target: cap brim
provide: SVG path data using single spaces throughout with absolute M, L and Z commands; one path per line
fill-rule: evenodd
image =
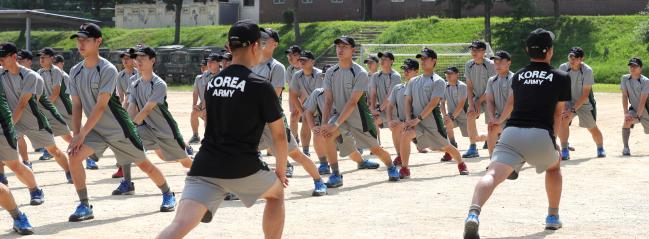
M 351 45 L 348 41 L 341 38 L 339 38 L 335 40 L 334 43 L 335 44 L 343 43 L 349 45 Z
M 641 65 L 635 62 L 631 62 L 627 64 L 629 65 L 627 66 L 633 66 L 631 65 L 636 66 L 641 66 Z
M 78 33 L 76 33 L 71 36 L 70 35 L 70 39 L 81 38 L 88 38 L 88 35 L 84 33 L 76 32 Z

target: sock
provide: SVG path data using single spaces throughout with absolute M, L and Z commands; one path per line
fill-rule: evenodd
M 34 192 L 38 190 L 39 190 L 38 186 L 33 187 L 35 188 L 31 188 L 28 190 L 31 192 L 29 193 Z
M 97 155 L 95 154 L 93 154 L 89 156 L 90 159 L 96 162 L 98 162 L 99 159 Z
M 331 165 L 332 173 L 338 175 L 339 175 L 339 170 L 338 163 L 332 163 Z
M 558 215 L 559 213 L 559 208 L 548 208 L 548 215 Z
M 308 153 L 309 151 L 309 146 L 303 146 L 303 151 L 304 153 Z
M 163 194 L 167 194 L 170 190 L 170 189 L 167 183 L 166 182 L 164 183 L 160 186 L 158 186 L 162 193 Z
M 479 216 L 481 211 L 481 206 L 480 206 L 476 204 L 472 204 L 470 207 L 469 213 L 473 213 Z
M 597 149 L 603 149 L 603 145 L 599 144 L 595 146 L 597 146 Z
M 474 143 L 470 144 L 469 150 L 470 149 L 475 149 L 473 150 L 477 149 L 477 147 L 475 143 Z
M 77 193 L 81 203 L 87 205 L 89 205 L 88 195 L 87 192 L 87 188 L 82 188 L 84 189 L 77 190 Z
M 451 145 L 452 145 L 457 148 L 458 146 L 458 145 L 454 138 L 450 140 Z
M 17 206 L 14 210 L 9 210 L 9 212 L 12 218 L 14 219 L 18 219 L 18 218 L 22 213 L 18 208 Z
M 123 180 L 126 181 L 130 182 L 132 180 L 131 171 L 131 164 L 126 164 L 121 166 L 123 174 Z
M 622 129 L 622 133 L 624 148 L 629 148 L 628 141 L 629 141 L 630 133 L 630 129 L 628 128 L 624 128 Z
M 567 142 L 563 143 L 562 141 L 561 146 L 562 149 L 567 149 L 569 145 L 569 143 Z
M 326 157 L 318 157 L 320 163 L 323 164 L 327 164 L 328 163 Z

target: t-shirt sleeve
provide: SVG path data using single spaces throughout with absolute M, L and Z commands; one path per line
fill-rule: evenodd
M 263 120 L 267 123 L 274 122 L 282 117 L 282 109 L 280 105 L 278 98 L 272 85 L 267 84 L 263 84 L 260 86 L 259 99 L 260 108 L 259 111 Z
M 486 86 L 485 95 L 487 95 L 492 94 L 493 90 L 492 88 L 493 86 L 492 87 L 493 83 L 493 80 L 491 79 L 489 79 Z
M 135 104 L 137 103 L 135 97 L 137 96 L 134 94 L 129 94 L 126 96 L 129 104 Z
M 353 87 L 353 91 L 361 91 L 365 92 L 369 91 L 369 89 L 368 85 L 369 81 L 367 72 L 362 71 L 362 72 L 357 75 L 356 77 L 355 84 Z
M 286 72 L 285 68 L 280 65 L 277 65 L 273 67 L 271 74 L 271 82 L 275 88 L 284 88 L 285 86 L 285 82 Z
M 490 77 L 496 75 L 497 73 L 495 69 L 495 65 L 493 61 L 489 60 L 490 64 L 488 64 L 489 66 L 487 70 L 488 70 L 488 77 Z
M 332 74 L 329 70 L 328 72 L 326 72 L 324 77 L 322 85 L 325 90 L 332 90 L 332 82 L 333 72 Z
M 439 97 L 444 98 L 444 94 L 446 89 L 446 84 L 444 80 L 437 80 L 434 82 L 433 89 L 431 95 L 434 99 L 434 97 Z
M 300 91 L 300 88 L 298 80 L 300 74 L 301 73 L 297 72 L 296 73 L 292 75 L 289 81 L 289 89 L 292 90 L 296 91 Z
M 148 102 L 152 102 L 157 103 L 159 104 L 164 103 L 166 97 L 167 89 L 167 85 L 161 82 L 160 83 L 154 84 L 152 88 L 151 96 L 149 97 Z
M 99 89 L 99 93 L 108 93 L 112 94 L 116 88 L 118 73 L 117 75 L 117 70 L 113 67 L 105 67 L 100 74 Z
M 461 99 L 466 99 L 468 97 L 467 94 L 467 86 L 464 84 L 460 84 L 458 88 L 458 98 Z
M 59 71 L 57 67 L 57 70 L 52 71 L 52 85 L 55 86 L 60 86 L 62 81 L 63 81 L 63 75 L 60 69 Z
M 62 76 L 62 84 L 65 84 L 66 88 L 65 87 L 65 92 L 62 92 L 69 95 L 70 93 L 70 80 L 69 75 L 65 74 L 64 74 Z
M 399 73 L 395 73 L 391 78 L 390 81 L 391 79 L 390 83 L 389 88 L 392 89 L 397 85 L 401 83 L 401 77 Z
M 74 78 L 70 78 L 68 82 L 67 89 L 66 88 L 67 93 L 71 96 L 78 96 L 77 87 L 76 83 L 77 83 Z M 73 72 L 77 72 L 78 71 L 76 67 L 73 67 L 70 71 L 71 74 L 73 74 Z
M 641 94 L 649 94 L 649 79 L 644 78 L 646 79 L 642 80 L 641 89 Z
M 559 101 L 570 101 L 571 99 L 571 81 L 570 76 L 566 74 L 565 79 L 562 81 L 560 82 L 563 84 L 559 90 Z
M 377 78 L 378 78 L 376 74 L 371 74 L 373 75 L 368 75 L 369 79 L 369 86 L 370 84 L 369 88 L 371 89 L 372 88 L 378 88 L 378 82 Z
M 30 94 L 37 94 L 38 86 L 38 82 L 43 80 L 42 79 L 39 74 L 33 73 L 24 78 L 21 90 L 21 94 L 29 93 Z
M 396 93 L 398 88 L 396 87 L 397 86 L 393 87 L 388 97 L 388 101 L 393 104 L 396 104 Z
M 315 91 L 311 93 L 305 102 L 303 106 L 305 110 L 312 112 L 314 112 L 316 111 L 317 103 L 317 99 L 318 95 L 320 92 Z
M 589 69 L 583 72 L 583 85 L 591 85 L 591 86 L 595 83 L 594 78 L 593 72 L 592 69 Z
M 412 90 L 413 80 L 415 79 L 411 79 L 406 85 L 405 92 L 404 91 L 404 96 L 412 96 Z
M 627 89 L 626 90 L 626 86 L 625 82 L 626 78 L 625 76 L 622 76 L 620 80 L 621 84 L 620 82 L 620 88 L 622 91 L 626 91 Z
M 469 78 L 469 72 L 471 63 L 469 62 L 468 61 L 465 65 L 464 70 L 464 76 L 465 80 L 467 80 L 468 82 Z

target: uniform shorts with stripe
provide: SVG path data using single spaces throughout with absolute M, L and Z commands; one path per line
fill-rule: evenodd
M 464 137 L 468 137 L 467 118 L 465 117 L 458 117 L 457 119 L 456 117 L 453 121 L 454 128 L 460 128 L 461 134 Z
M 381 111 L 380 113 L 380 117 L 383 124 L 382 125 L 383 127 L 381 128 L 387 128 L 388 124 L 387 111 Z M 398 119 L 398 117 L 395 112 L 397 110 L 393 111 L 392 119 Z
M 638 123 L 642 125 L 644 129 L 644 133 L 647 134 L 649 134 L 649 119 L 645 117 L 644 117 L 640 120 L 637 119 L 637 113 L 634 109 L 630 109 L 629 112 L 634 119 L 634 124 L 638 124 Z
M 62 136 L 68 134 L 70 134 L 70 128 L 68 127 L 68 123 L 63 123 L 59 121 L 53 117 L 48 116 L 47 118 L 50 124 L 53 134 L 55 137 Z M 65 122 L 65 117 L 64 120 Z
M 23 127 L 16 126 L 16 131 L 19 138 L 24 136 L 28 138 L 33 148 L 44 148 L 52 146 L 55 146 L 55 143 L 53 134 L 44 129 L 40 130 L 26 129 Z
M 165 138 L 157 137 L 149 126 L 145 125 L 137 126 L 138 133 L 142 140 L 143 145 L 146 150 L 156 150 L 160 149 L 164 158 L 162 159 L 165 161 L 176 161 L 184 159 L 188 157 L 188 156 L 184 148 L 180 145 L 176 139 L 172 138 Z
M 364 131 L 360 129 L 353 126 L 347 122 L 343 122 L 345 123 L 340 124 L 339 129 L 341 135 L 346 134 L 346 136 L 342 138 L 344 142 L 345 137 L 349 136 L 354 140 L 356 147 L 369 149 L 373 148 L 380 147 L 380 146 L 376 137 L 372 135 L 369 131 Z M 329 124 L 333 124 L 338 120 L 338 115 L 334 115 L 329 120 Z
M 10 146 L 10 145 L 7 141 L 6 137 L 0 137 L 0 161 L 18 160 L 18 156 L 17 149 Z
M 496 145 L 492 157 L 492 161 L 506 164 L 510 166 L 518 173 L 526 162 L 535 167 L 537 173 L 541 173 L 545 171 L 559 160 L 559 153 L 556 147 L 555 141 L 548 130 L 536 128 L 522 128 L 510 126 L 504 129 L 497 144 Z
M 139 148 L 135 145 L 127 138 L 116 140 L 108 140 L 93 130 L 88 134 L 85 138 L 84 144 L 89 147 L 93 149 L 96 155 L 101 158 L 106 149 L 109 148 L 114 152 L 116 161 L 118 165 L 126 165 L 132 163 L 138 163 L 147 160 L 145 155 L 144 150 Z
M 588 129 L 597 127 L 596 122 L 596 111 L 594 106 L 592 110 L 584 107 L 581 107 L 575 111 L 577 112 L 572 114 L 572 120 L 576 117 L 580 118 L 579 119 L 579 126 L 583 128 L 587 128 Z
M 263 131 L 259 144 L 258 149 L 261 150 L 267 149 L 271 148 L 274 144 L 273 143 L 272 134 L 268 125 L 267 123 Z M 286 128 L 286 132 L 288 143 L 288 153 L 298 149 L 298 146 L 294 136 L 292 134 L 289 128 Z
M 421 123 L 416 126 L 415 130 L 416 134 L 416 144 L 418 148 L 429 148 L 433 150 L 440 150 L 446 146 L 450 145 L 448 138 L 440 133 L 435 126 L 429 127 L 425 126 L 425 125 Z
M 227 192 L 237 195 L 246 207 L 250 207 L 254 205 L 257 200 L 275 184 L 277 177 L 275 173 L 266 168 L 260 170 L 253 174 L 242 178 L 234 179 L 226 179 L 196 176 L 187 176 L 182 194 L 181 201 L 187 199 L 195 201 L 205 206 L 208 210 L 203 218 L 203 222 L 209 222 L 221 203 L 222 203 Z

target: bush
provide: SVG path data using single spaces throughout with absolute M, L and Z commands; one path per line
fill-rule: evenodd
M 289 10 L 285 10 L 282 15 L 283 16 L 283 20 L 284 24 L 285 24 L 289 26 L 293 24 L 294 20 L 294 11 L 291 9 L 287 9 Z

